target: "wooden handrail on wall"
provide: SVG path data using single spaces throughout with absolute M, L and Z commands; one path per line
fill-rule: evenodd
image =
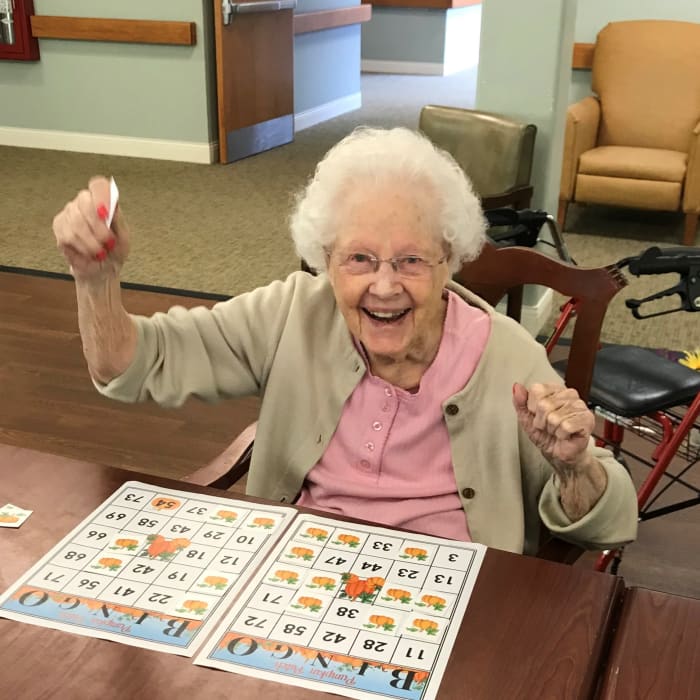
M 36 38 L 68 39 L 81 40 L 157 44 L 192 45 L 196 44 L 196 24 L 192 22 L 67 17 L 36 15 L 31 17 L 32 36 Z M 299 34 L 362 23 L 370 20 L 372 9 L 370 3 L 357 6 L 330 10 L 300 13 L 294 16 L 294 33 Z
M 430 9 L 451 9 L 483 4 L 482 0 L 362 0 L 362 3 L 367 3 L 383 7 L 407 8 Z
M 191 46 L 196 44 L 196 26 L 195 22 L 66 17 L 35 15 L 31 17 L 32 36 L 36 38 L 65 39 Z M 480 4 L 480 0 L 363 0 L 363 4 L 358 6 L 298 14 L 294 16 L 294 33 L 299 34 L 365 22 L 371 19 L 372 4 L 380 6 L 411 6 L 438 9 Z M 591 69 L 593 60 L 594 43 L 576 43 L 573 50 L 572 69 Z
M 337 9 L 298 13 L 293 16 L 294 35 L 366 22 L 371 19 L 372 7 L 368 4 Z
M 196 26 L 195 22 L 93 18 L 35 15 L 31 17 L 32 36 L 36 38 L 67 39 L 80 40 L 192 46 L 196 44 Z

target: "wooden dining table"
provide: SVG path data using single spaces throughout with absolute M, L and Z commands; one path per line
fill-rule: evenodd
M 626 591 L 618 624 L 600 690 L 600 699 L 631 698 L 642 700 L 652 700 L 656 698 L 671 698 L 675 700 L 693 700 L 700 697 L 700 600 L 632 586 Z
M 594 698 L 624 585 L 619 577 L 489 548 L 486 554 L 437 695 L 441 700 L 526 698 Z M 0 618 L 0 696 L 4 698 L 132 698 L 167 699 L 211 697 L 309 699 L 331 694 L 196 666 L 188 658 Z M 0 590 L 8 587 L 126 481 L 135 480 L 175 489 L 241 499 L 241 495 L 16 447 L 0 445 L 0 506 L 8 502 L 34 512 L 18 529 L 0 529 Z

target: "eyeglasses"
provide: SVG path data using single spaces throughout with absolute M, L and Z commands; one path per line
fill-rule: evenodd
M 419 256 L 413 255 L 398 256 L 387 259 L 380 259 L 373 255 L 365 253 L 351 253 L 341 259 L 340 265 L 346 273 L 353 275 L 360 275 L 377 273 L 382 263 L 386 262 L 390 264 L 394 272 L 403 277 L 414 278 L 428 275 L 433 268 L 448 260 L 446 255 L 435 262 L 431 262 Z

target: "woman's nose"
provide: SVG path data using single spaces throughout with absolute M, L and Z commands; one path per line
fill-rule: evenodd
M 388 261 L 384 261 L 379 264 L 379 268 L 373 275 L 373 280 L 370 286 L 371 291 L 378 295 L 383 295 L 392 294 L 401 289 L 402 285 L 400 275 L 394 269 L 393 265 Z

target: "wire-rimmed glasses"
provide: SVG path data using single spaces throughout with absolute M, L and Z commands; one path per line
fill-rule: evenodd
M 386 259 L 381 259 L 374 255 L 367 253 L 355 253 L 340 255 L 340 267 L 350 275 L 360 275 L 377 273 L 382 263 L 388 263 L 392 268 L 394 272 L 403 277 L 414 278 L 428 275 L 431 270 L 447 260 L 447 255 L 434 262 L 417 255 L 408 255 L 396 256 Z

